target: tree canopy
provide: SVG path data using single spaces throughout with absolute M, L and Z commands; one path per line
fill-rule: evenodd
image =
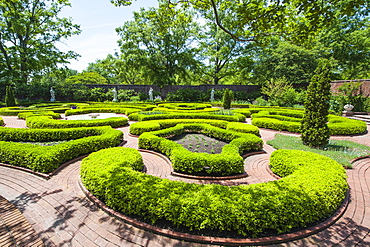
M 32 76 L 39 74 L 45 69 L 53 67 L 56 68 L 57 64 L 62 63 L 67 63 L 67 59 L 74 58 L 78 55 L 71 51 L 65 53 L 58 50 L 55 44 L 60 41 L 73 35 L 80 33 L 79 26 L 73 24 L 71 18 L 60 18 L 58 15 L 62 8 L 70 5 L 68 0 L 0 0 L 0 77 L 4 84 L 12 84 L 27 83 Z

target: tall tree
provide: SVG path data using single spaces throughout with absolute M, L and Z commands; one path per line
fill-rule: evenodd
M 204 73 L 206 75 L 205 78 L 207 82 L 215 85 L 222 84 L 222 80 L 226 79 L 231 76 L 235 75 L 239 70 L 238 66 L 233 66 L 233 63 L 241 57 L 247 57 L 248 48 L 248 44 L 244 42 L 239 42 L 235 40 L 219 28 L 215 22 L 212 18 L 210 13 L 204 13 L 203 16 L 207 22 L 203 28 L 205 31 L 203 36 L 199 43 L 202 49 L 202 57 L 206 64 L 206 69 Z M 207 79 L 211 77 L 211 80 Z
M 15 84 L 26 84 L 32 76 L 41 73 L 44 69 L 51 68 L 56 68 L 57 64 L 64 63 L 68 63 L 68 59 L 74 58 L 78 55 L 71 51 L 65 53 L 58 50 L 55 44 L 61 40 L 80 33 L 79 26 L 72 24 L 71 18 L 59 18 L 58 15 L 62 8 L 70 5 L 69 0 L 0 0 L 0 78 L 4 78 L 8 81 Z
M 310 85 L 308 86 L 306 100 L 304 104 L 305 108 L 304 116 L 302 122 L 302 131 L 301 138 L 304 144 L 313 147 L 322 147 L 328 144 L 329 139 L 330 135 L 328 126 L 327 126 L 329 110 L 330 105 L 329 104 L 330 97 L 331 67 L 330 61 L 325 59 L 320 60 L 314 76 L 312 77 Z
M 287 36 L 300 40 L 308 38 L 311 34 L 316 33 L 334 21 L 345 16 L 351 16 L 360 12 L 369 11 L 369 1 L 361 0 L 329 0 L 325 1 L 319 0 L 314 0 L 310 1 L 304 0 L 284 0 L 280 1 L 260 0 L 251 1 L 243 0 L 175 0 L 160 0 L 161 3 L 166 3 L 169 7 L 173 7 L 179 4 L 186 7 L 190 6 L 198 10 L 212 10 L 214 14 L 214 19 L 218 26 L 236 40 L 263 43 L 266 39 L 272 35 Z M 111 2 L 117 6 L 123 6 L 132 4 L 133 0 L 111 0 Z M 232 16 L 232 19 L 223 19 L 224 16 Z
M 178 10 L 163 8 L 156 9 L 151 7 L 149 10 L 140 9 L 142 11 L 134 13 L 134 20 L 126 22 L 122 27 L 116 29 L 121 38 L 119 43 L 122 54 L 121 58 L 126 60 L 129 65 L 139 68 L 143 68 L 153 84 L 164 85 L 176 84 L 185 79 L 188 75 L 187 70 L 192 68 L 198 66 L 199 62 L 195 59 L 196 49 L 193 44 L 194 38 L 198 32 L 196 23 L 192 21 L 193 16 L 191 13 Z M 167 11 L 171 12 L 173 18 L 168 18 Z

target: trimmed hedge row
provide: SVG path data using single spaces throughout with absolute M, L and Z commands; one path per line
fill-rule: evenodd
M 143 111 L 141 109 L 131 108 L 117 108 L 111 107 L 113 108 L 91 108 L 73 109 L 65 111 L 65 116 L 78 115 L 82 114 L 95 113 L 113 113 L 129 115 L 135 113 Z
M 171 109 L 160 107 L 156 107 L 158 108 L 154 108 L 153 111 L 156 111 L 170 113 L 185 113 L 183 112 L 190 113 L 201 113 L 216 112 L 220 110 L 221 109 L 215 108 L 207 108 L 194 110 L 176 109 Z
M 166 120 L 156 120 L 148 121 L 133 123 L 130 126 L 130 133 L 134 135 L 140 135 L 145 132 L 149 132 L 176 126 L 178 124 L 183 124 L 202 123 L 209 124 L 213 126 L 225 129 L 232 130 L 245 133 L 250 133 L 259 136 L 259 129 L 255 126 L 243 123 L 235 122 L 231 122 L 219 120 L 201 119 L 170 119 Z
M 174 127 L 156 131 L 143 133 L 139 138 L 139 147 L 145 149 L 150 149 L 164 154 L 170 158 L 173 167 L 176 172 L 189 173 L 205 173 L 215 175 L 224 175 L 239 174 L 244 172 L 244 164 L 243 159 L 240 155 L 248 151 L 262 150 L 263 141 L 255 135 L 236 132 L 230 130 L 226 130 L 206 124 L 179 124 Z M 164 137 L 177 136 L 188 132 L 194 132 L 201 133 L 205 135 L 225 141 L 230 143 L 222 148 L 221 154 L 217 154 L 195 153 L 188 150 L 179 144 Z
M 244 236 L 256 237 L 265 231 L 283 233 L 297 227 L 303 227 L 324 219 L 331 215 L 342 203 L 348 188 L 345 172 L 341 165 L 326 157 L 308 152 L 289 150 L 277 150 L 272 155 L 270 161 L 273 170 L 284 178 L 272 182 L 228 187 L 216 184 L 201 185 L 163 179 L 135 171 L 123 162 L 129 157 L 125 154 L 114 156 L 118 162 L 112 162 L 112 158 L 106 155 L 104 160 L 100 156 L 84 159 L 81 166 L 81 179 L 86 188 L 108 206 L 127 215 L 134 215 L 142 217 L 154 224 L 160 220 L 164 220 L 178 227 L 184 227 L 190 230 L 201 230 L 212 231 L 220 233 L 234 231 Z M 122 166 L 118 161 L 122 161 Z M 105 150 L 100 152 L 109 152 Z
M 226 128 L 229 123 L 228 121 L 219 120 L 205 119 L 169 119 L 165 120 L 156 120 L 140 122 L 132 123 L 130 126 L 130 133 L 134 135 L 140 135 L 145 132 L 149 132 L 172 127 L 176 126 L 178 124 L 204 123 L 221 128 Z
M 54 113 L 53 111 L 43 111 L 39 112 L 23 112 L 18 114 L 18 118 L 21 119 L 27 119 L 28 117 L 41 116 L 50 116 L 54 119 L 60 119 L 61 117 L 62 116 L 58 113 Z
M 47 128 L 54 129 L 68 128 L 83 127 L 109 126 L 113 128 L 118 128 L 116 127 L 124 126 L 128 124 L 128 119 L 124 117 L 115 117 L 104 119 L 81 120 L 55 120 L 50 117 L 46 116 L 42 116 L 38 117 L 27 117 L 26 122 L 27 127 L 32 128 L 43 129 Z
M 139 109 L 143 111 L 149 111 L 155 108 L 156 106 L 157 105 L 142 103 L 100 103 L 90 102 L 90 104 L 83 106 L 78 106 L 78 109 L 89 108 L 132 108 Z
M 197 103 L 161 103 L 163 104 L 158 104 L 158 107 L 161 108 L 165 108 L 175 110 L 183 110 L 181 111 L 188 110 L 203 110 L 207 108 L 211 108 L 212 106 L 211 104 Z
M 2 118 L 0 116 L 0 126 L 3 126 L 5 124 Z
M 301 131 L 301 123 L 294 119 L 288 118 L 283 116 L 273 115 L 264 114 L 258 115 L 253 114 L 252 119 L 252 124 L 258 127 L 272 129 L 282 131 L 286 131 L 300 133 Z M 363 121 L 350 119 L 343 117 L 333 115 L 329 115 L 328 120 L 329 120 L 328 125 L 330 131 L 330 135 L 348 135 L 359 134 L 364 133 L 367 129 L 367 124 Z
M 136 113 L 129 115 L 129 120 L 138 121 L 147 121 L 151 120 L 168 119 L 212 119 L 223 120 L 233 122 L 244 122 L 245 120 L 245 116 L 241 114 L 237 113 L 235 113 L 232 115 L 225 115 L 210 113 L 176 113 L 146 112 L 142 112 L 140 113 Z
M 87 128 L 80 128 L 73 130 L 59 130 L 55 131 L 51 130 L 32 130 L 22 129 L 4 130 L 8 132 L 10 140 L 13 137 L 17 136 L 24 141 L 28 139 L 30 141 L 36 140 L 43 141 L 57 140 L 56 136 L 61 136 L 62 141 L 68 139 L 68 135 L 70 135 L 70 139 L 73 139 L 77 133 L 81 136 L 88 136 L 86 137 L 61 143 L 53 146 L 42 146 L 33 144 L 13 142 L 4 141 L 0 141 L 0 162 L 16 166 L 26 167 L 34 171 L 45 173 L 53 172 L 57 167 L 65 162 L 77 157 L 106 148 L 116 146 L 123 140 L 123 134 L 120 130 L 115 130 L 108 126 L 103 127 Z M 10 128 L 3 128 L 6 129 L 12 129 Z

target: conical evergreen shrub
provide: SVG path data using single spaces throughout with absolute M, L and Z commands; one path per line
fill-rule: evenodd
M 307 89 L 307 93 L 305 103 L 305 110 L 304 115 L 301 126 L 302 130 L 301 134 L 301 138 L 304 144 L 311 147 L 322 147 L 328 144 L 330 136 L 329 129 L 327 125 L 329 109 L 330 91 L 330 78 L 331 68 L 330 61 L 323 59 L 319 63 L 314 75 L 311 79 L 311 81 Z
M 224 109 L 230 109 L 231 107 L 231 103 L 233 99 L 233 91 L 229 89 L 225 89 L 224 93 L 223 94 L 223 99 L 222 97 L 223 105 Z
M 13 91 L 12 87 L 8 85 L 6 88 L 6 92 L 5 101 L 7 107 L 15 106 L 16 104 Z

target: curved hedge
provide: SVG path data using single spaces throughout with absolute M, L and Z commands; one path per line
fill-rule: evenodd
M 248 185 L 242 185 L 229 187 L 216 184 L 201 185 L 163 179 L 135 171 L 126 165 L 121 165 L 117 162 L 111 162 L 111 157 L 103 158 L 99 157 L 84 159 L 81 165 L 81 179 L 86 188 L 108 206 L 127 215 L 133 215 L 140 216 L 154 224 L 162 219 L 178 227 L 184 227 L 190 230 L 204 230 L 222 233 L 223 232 L 235 231 L 241 235 L 255 237 L 264 231 L 282 233 L 297 227 L 303 227 L 324 219 L 331 215 L 343 202 L 347 190 L 346 175 L 341 165 L 326 157 L 308 152 L 289 150 L 277 150 L 272 155 L 270 161 L 273 170 L 284 178 L 272 182 Z M 116 160 L 125 162 L 127 155 L 115 155 Z M 105 150 L 100 152 L 110 152 Z
M 303 116 L 303 113 L 291 111 L 264 110 L 259 112 L 252 115 L 252 124 L 258 127 L 272 129 L 282 131 L 286 131 L 300 133 L 301 131 L 301 116 Z M 333 115 L 328 115 L 328 126 L 330 131 L 330 135 L 348 135 L 359 134 L 363 133 L 367 130 L 367 126 L 365 122 L 360 120 L 355 120 Z
M 170 109 L 162 107 L 156 107 L 158 108 L 154 108 L 153 111 L 157 111 L 161 112 L 170 113 L 203 113 L 216 112 L 221 110 L 217 108 L 209 108 L 193 110 L 174 109 Z
M 136 113 L 129 115 L 129 120 L 138 121 L 160 120 L 161 119 L 210 119 L 223 120 L 233 122 L 244 122 L 245 120 L 245 116 L 241 114 L 237 113 L 235 113 L 231 115 L 225 115 L 213 113 L 166 113 L 158 112 L 152 111 L 154 112 L 146 112 Z
M 230 130 L 226 130 L 206 124 L 179 124 L 174 127 L 152 132 L 143 133 L 139 138 L 139 147 L 145 149 L 150 149 L 164 154 L 170 158 L 173 167 L 176 172 L 187 173 L 203 173 L 215 175 L 224 175 L 239 174 L 244 172 L 244 163 L 243 159 L 240 155 L 248 151 L 262 150 L 263 141 L 255 135 L 236 132 Z M 188 150 L 181 145 L 163 137 L 176 136 L 187 132 L 198 132 L 230 143 L 222 148 L 221 154 L 194 153 Z
M 149 132 L 167 128 L 176 126 L 178 124 L 185 124 L 202 123 L 209 124 L 213 126 L 225 129 L 232 130 L 245 133 L 250 133 L 259 136 L 259 129 L 255 126 L 248 124 L 236 122 L 230 122 L 221 120 L 201 119 L 169 119 L 167 120 L 156 120 L 140 122 L 132 123 L 130 126 L 130 133 L 134 135 L 140 135 L 145 132 Z
M 166 119 L 164 120 L 155 120 L 140 122 L 138 122 L 130 124 L 130 133 L 134 135 L 140 135 L 145 132 L 149 132 L 176 126 L 178 124 L 182 124 L 203 123 L 210 124 L 210 125 L 225 129 L 229 123 L 228 121 L 219 120 L 205 119 Z
M 42 111 L 38 112 L 23 112 L 18 114 L 18 118 L 21 119 L 27 119 L 28 117 L 41 116 L 50 116 L 54 119 L 60 119 L 61 117 L 62 116 L 58 113 L 54 113 L 53 111 Z
M 143 111 L 149 111 L 156 107 L 156 105 L 144 103 L 127 103 L 129 102 L 123 103 L 118 103 L 120 102 L 113 103 L 109 103 L 93 102 L 89 102 L 89 104 L 83 105 L 82 106 L 78 105 L 77 109 L 90 108 L 132 108 L 139 109 Z
M 74 158 L 105 148 L 117 146 L 123 140 L 123 134 L 120 130 L 115 130 L 108 126 L 103 127 L 52 130 L 44 129 L 26 129 L 0 128 L 2 140 L 7 141 L 0 141 L 0 162 L 10 164 L 16 166 L 26 167 L 32 170 L 39 172 L 46 173 L 54 171 L 61 164 Z M 19 141 L 33 141 L 42 142 L 47 141 L 70 140 L 53 146 L 42 146 L 28 143 L 10 142 L 10 140 Z M 73 140 L 76 137 L 84 137 L 82 138 Z
M 167 108 L 167 109 L 187 111 L 190 110 L 202 110 L 208 108 L 212 108 L 212 106 L 211 104 L 197 103 L 161 103 L 163 104 L 158 104 L 158 107 L 163 108 Z
M 110 108 L 91 108 L 73 109 L 65 111 L 65 116 L 78 115 L 82 114 L 95 113 L 113 113 L 129 115 L 133 113 L 141 112 L 142 111 L 141 109 L 129 108 L 121 108 L 114 107 Z
M 55 120 L 50 117 L 46 116 L 42 116 L 38 117 L 27 117 L 26 122 L 27 127 L 32 128 L 44 129 L 45 128 L 57 129 L 64 128 L 87 127 L 106 126 L 110 126 L 114 128 L 127 125 L 128 123 L 128 119 L 124 117 L 115 117 L 104 119 L 81 120 Z

